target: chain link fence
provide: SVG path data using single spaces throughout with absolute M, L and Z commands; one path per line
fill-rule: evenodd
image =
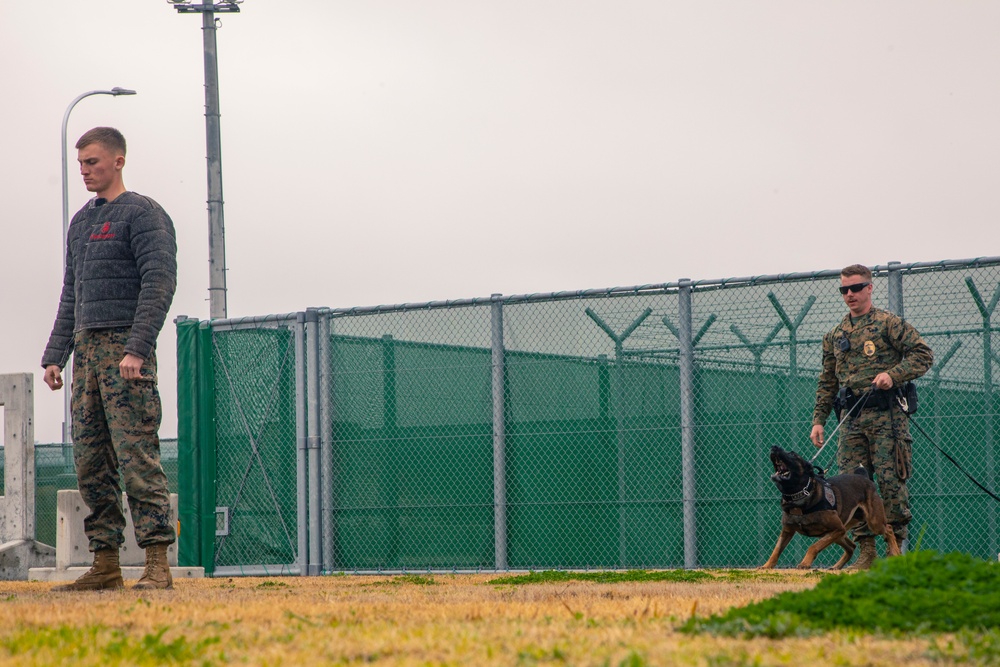
M 775 444 L 811 457 L 816 450 L 808 440 L 823 337 L 847 312 L 838 291 L 839 270 L 814 273 L 708 281 L 355 309 L 327 309 L 231 321 L 178 320 L 182 525 L 181 560 L 219 574 L 289 572 L 681 567 L 754 567 L 767 560 L 780 530 L 779 492 L 770 481 L 769 449 Z M 935 367 L 919 381 L 920 409 L 914 420 L 972 476 L 996 490 L 997 406 L 991 319 L 1000 297 L 1000 258 L 875 267 L 875 306 L 905 315 L 935 351 Z M 911 538 L 925 547 L 997 557 L 997 503 L 976 487 L 915 429 Z M 800 537 L 783 553 L 781 565 L 796 564 L 811 541 Z M 816 461 L 828 467 L 835 458 L 835 442 Z M 830 548 L 817 563 L 830 566 L 840 555 Z

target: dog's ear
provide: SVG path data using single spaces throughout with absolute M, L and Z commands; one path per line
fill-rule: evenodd
M 796 452 L 792 451 L 788 453 L 792 458 L 795 462 L 797 466 L 806 471 L 810 470 L 811 466 L 810 462 Z

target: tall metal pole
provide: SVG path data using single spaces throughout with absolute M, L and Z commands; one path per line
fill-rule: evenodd
M 295 366 L 295 415 L 297 448 L 296 453 L 296 477 L 297 555 L 296 562 L 301 576 L 309 576 L 309 537 L 308 460 L 308 438 L 307 425 L 308 421 L 306 400 L 305 313 L 298 312 L 294 332 Z
M 505 430 L 505 362 L 503 328 L 503 304 L 500 294 L 496 293 L 491 296 L 491 351 L 492 373 L 493 435 L 494 524 L 494 565 L 497 570 L 504 570 L 508 569 L 507 550 L 506 453 Z
M 97 90 L 86 92 L 76 97 L 68 106 L 64 114 L 61 129 L 62 187 L 62 246 L 63 270 L 65 276 L 69 220 L 68 183 L 67 128 L 70 114 L 75 105 L 86 97 L 94 95 L 135 95 L 137 91 L 118 87 L 114 87 L 110 90 Z M 71 422 L 72 368 L 69 364 L 64 370 L 64 421 L 62 427 L 62 443 L 71 443 Z
M 180 3 L 174 3 L 178 13 L 201 13 L 203 18 L 203 38 L 205 81 L 205 103 L 208 195 L 207 202 L 209 215 L 210 317 L 214 319 L 227 318 L 227 300 L 221 150 L 221 136 L 216 29 L 216 13 L 236 13 L 240 11 L 237 2 L 222 2 L 215 4 L 208 0 L 199 5 Z
M 320 461 L 321 456 L 319 374 L 319 318 L 317 309 L 309 308 L 305 314 L 306 353 L 305 358 L 306 369 L 307 459 L 308 481 L 308 519 L 309 541 L 308 575 L 313 576 L 319 575 L 322 568 L 322 546 L 321 483 L 322 473 Z
M 691 280 L 684 278 L 679 280 L 678 303 L 679 365 L 680 413 L 681 437 L 683 517 L 684 553 L 684 568 L 693 569 L 698 567 L 697 531 L 696 526 L 695 452 L 694 397 L 694 354 L 692 334 L 692 317 Z

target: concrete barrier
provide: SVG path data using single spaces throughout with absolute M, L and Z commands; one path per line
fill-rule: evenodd
M 4 407 L 3 451 L 4 461 L 4 495 L 0 497 L 0 580 L 35 580 L 58 581 L 76 579 L 90 567 L 92 560 L 83 526 L 83 519 L 89 513 L 76 489 L 59 491 L 57 498 L 57 544 L 55 547 L 35 541 L 35 470 L 33 418 L 33 377 L 30 373 L 0 375 L 0 406 Z M 145 553 L 136 543 L 130 516 L 126 505 L 125 544 L 120 552 L 124 579 L 137 579 L 142 575 Z M 177 544 L 167 550 L 173 578 L 195 578 L 204 576 L 204 568 L 177 568 Z M 172 493 L 171 502 L 172 521 L 177 521 L 177 495 Z
M 38 581 L 61 581 L 74 580 L 88 570 L 93 560 L 93 554 L 89 550 L 89 541 L 84 530 L 84 519 L 89 512 L 78 490 L 60 490 L 57 494 L 57 529 L 54 567 L 31 567 L 28 573 L 28 579 Z M 136 543 L 133 524 L 128 505 L 128 495 L 123 493 L 123 509 L 126 520 L 124 532 L 125 542 L 119 552 L 120 562 L 124 579 L 138 579 L 142 575 L 146 554 Z M 178 579 L 204 577 L 204 567 L 177 567 L 177 543 L 168 546 L 168 560 L 173 578 Z M 171 494 L 171 521 L 177 522 L 178 494 Z

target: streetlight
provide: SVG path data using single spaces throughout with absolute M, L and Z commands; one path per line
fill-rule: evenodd
M 64 275 L 66 268 L 65 263 L 69 221 L 68 186 L 67 131 L 67 126 L 70 114 L 75 105 L 86 97 L 93 95 L 135 95 L 137 91 L 114 86 L 111 90 L 95 90 L 84 93 L 75 98 L 68 106 L 63 118 L 61 136 L 62 172 L 62 246 Z M 71 414 L 72 376 L 71 367 L 64 368 L 64 408 L 63 443 L 71 443 Z
M 209 226 L 209 261 L 210 275 L 209 298 L 211 319 L 227 318 L 227 299 L 221 154 L 221 134 L 217 40 L 217 13 L 239 13 L 242 0 L 228 0 L 216 3 L 211 0 L 201 0 L 200 4 L 195 4 L 188 0 L 166 0 L 180 13 L 201 13 L 202 19 L 205 91 L 206 143 L 207 151 L 207 179 Z

